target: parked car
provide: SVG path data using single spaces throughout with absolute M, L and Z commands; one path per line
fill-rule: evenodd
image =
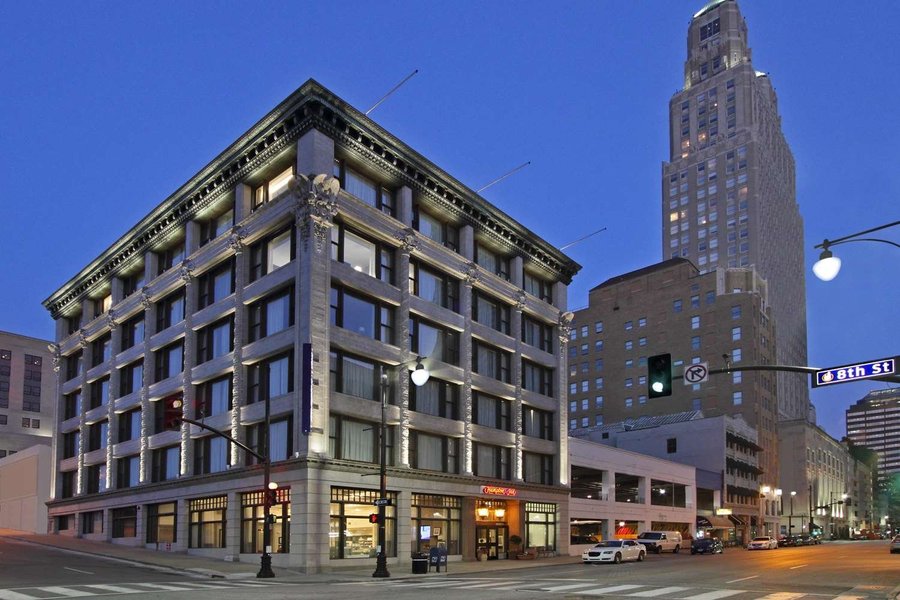
M 890 546 L 890 553 L 892 554 L 896 553 L 900 553 L 900 535 L 896 535 L 892 540 Z
M 746 548 L 749 550 L 778 549 L 778 544 L 777 540 L 769 536 L 760 536 L 753 538 Z
M 798 537 L 798 545 L 817 545 L 821 544 L 821 538 L 807 534 L 803 534 Z
M 788 547 L 799 546 L 804 545 L 802 538 L 799 536 L 784 536 L 778 540 L 778 547 Z
M 724 551 L 724 544 L 719 538 L 711 537 L 705 537 L 703 538 L 693 539 L 691 545 L 691 554 L 713 554 L 718 553 L 722 554 Z
M 639 534 L 636 541 L 644 545 L 648 552 L 654 552 L 658 554 L 664 551 L 671 551 L 674 553 L 678 553 L 682 546 L 683 542 L 681 533 L 676 531 L 648 531 Z
M 590 548 L 582 553 L 582 560 L 584 564 L 592 564 L 605 562 L 618 563 L 629 560 L 634 560 L 639 562 L 643 561 L 646 555 L 646 549 L 644 545 L 634 540 L 610 540 L 601 542 Z

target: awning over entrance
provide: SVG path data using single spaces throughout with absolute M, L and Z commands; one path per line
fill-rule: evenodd
M 728 515 L 728 519 L 729 519 L 731 523 L 733 523 L 735 527 L 741 527 L 741 528 L 746 526 L 745 522 L 740 518 L 734 515 Z
M 725 517 L 713 515 L 707 516 L 698 516 L 696 521 L 697 527 L 717 529 L 730 529 L 735 526 Z

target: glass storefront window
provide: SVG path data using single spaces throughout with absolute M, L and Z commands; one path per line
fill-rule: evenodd
M 549 550 L 556 550 L 556 536 L 557 520 L 556 511 L 558 505 L 551 503 L 526 502 L 525 508 L 526 512 L 526 547 L 543 547 Z
M 176 503 L 170 503 L 153 504 L 147 506 L 147 543 L 174 543 L 176 540 Z
M 374 502 L 379 496 L 380 491 L 343 488 L 331 488 L 329 543 L 329 556 L 333 559 L 358 558 L 371 558 L 376 557 L 378 525 L 369 522 L 369 515 L 377 512 Z M 385 554 L 389 557 L 396 556 L 396 492 L 388 492 L 387 496 L 392 504 L 386 507 L 385 536 Z
M 265 509 L 264 504 L 264 494 L 262 490 L 241 494 L 241 553 L 261 553 L 263 549 L 264 536 L 263 531 Z M 275 518 L 271 530 L 272 553 L 286 553 L 290 551 L 290 514 L 291 492 L 290 488 L 278 488 L 276 492 L 276 504 L 270 508 L 270 515 Z
M 444 547 L 449 555 L 460 554 L 461 506 L 461 499 L 457 497 L 417 494 L 413 494 L 411 512 L 412 538 L 411 551 L 426 553 L 433 547 Z
M 197 499 L 189 501 L 189 548 L 225 548 L 225 533 L 227 500 L 226 496 Z

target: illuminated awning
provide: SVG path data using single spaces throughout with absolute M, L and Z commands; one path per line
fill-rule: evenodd
M 730 529 L 735 526 L 726 517 L 713 515 L 703 516 L 698 515 L 696 521 L 697 527 L 703 528 L 720 529 Z

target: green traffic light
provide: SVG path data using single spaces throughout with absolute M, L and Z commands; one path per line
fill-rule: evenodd
M 649 389 L 649 397 L 653 398 L 670 396 L 672 393 L 672 383 L 671 356 L 669 353 L 652 356 L 647 361 Z

